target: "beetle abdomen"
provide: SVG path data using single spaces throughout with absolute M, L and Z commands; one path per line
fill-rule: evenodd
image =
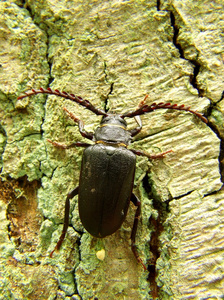
M 84 150 L 80 175 L 79 196 L 79 212 L 82 223 L 86 230 L 92 235 L 96 237 L 104 237 L 113 233 L 121 226 L 126 216 L 129 205 L 131 195 L 133 186 L 136 159 L 134 154 L 130 151 L 123 147 L 116 147 L 100 144 L 96 144 Z

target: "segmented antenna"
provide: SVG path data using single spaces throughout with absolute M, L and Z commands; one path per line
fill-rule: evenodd
M 61 92 L 58 90 L 53 90 L 50 88 L 45 89 L 41 87 L 38 91 L 38 89 L 33 89 L 30 91 L 25 92 L 25 93 L 17 98 L 19 100 L 23 99 L 23 98 L 38 94 L 48 94 L 62 97 L 66 99 L 68 99 L 77 103 L 83 106 L 87 109 L 91 111 L 97 115 L 100 115 L 107 116 L 107 114 L 105 111 L 95 108 L 89 101 L 82 98 L 73 94 L 69 94 L 66 92 Z
M 142 104 L 144 105 L 140 106 L 139 107 L 137 110 L 130 112 L 125 113 L 120 116 L 123 118 L 128 117 L 130 118 L 150 112 L 151 112 L 157 109 L 171 109 L 189 112 L 195 115 L 200 118 L 203 122 L 208 123 L 208 121 L 206 117 L 205 117 L 200 113 L 196 111 L 190 109 L 190 106 L 186 108 L 184 104 L 181 105 L 168 103 L 159 102 L 161 103 L 153 103 L 150 105 Z

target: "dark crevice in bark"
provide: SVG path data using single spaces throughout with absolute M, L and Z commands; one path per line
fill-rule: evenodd
M 49 29 L 48 25 L 44 23 L 45 27 L 45 29 L 44 31 L 42 27 L 40 27 L 40 24 L 35 21 L 35 16 L 32 10 L 32 9 L 26 1 L 23 1 L 23 5 L 24 9 L 25 9 L 29 12 L 30 16 L 33 21 L 33 22 L 40 30 L 41 31 L 45 33 L 47 38 L 46 44 L 47 48 L 46 56 L 46 60 L 49 66 L 49 72 L 48 85 L 52 84 L 51 83 L 54 79 L 51 75 L 52 64 L 49 58 L 49 39 L 48 29 Z
M 159 248 L 158 232 L 157 231 L 159 223 L 158 225 L 159 217 L 156 221 L 153 217 L 150 220 L 150 225 L 152 226 L 153 230 L 151 234 L 150 245 L 151 258 L 148 264 L 148 272 L 149 270 L 148 280 L 150 283 L 151 295 L 153 299 L 157 298 L 159 294 L 159 287 L 157 286 L 156 279 L 157 275 L 156 268 L 156 262 L 160 255 Z M 148 174 L 146 174 L 146 175 L 143 179 L 143 186 L 148 195 L 152 195 L 151 186 L 148 180 Z
M 175 16 L 173 12 L 170 12 L 171 26 L 172 26 L 174 31 L 173 38 L 173 43 L 174 45 L 178 50 L 181 58 L 186 59 L 184 55 L 184 50 L 181 45 L 182 44 L 178 42 L 179 29 L 180 30 L 176 22 Z M 201 97 L 205 94 L 204 93 L 203 89 L 200 88 L 197 82 L 197 77 L 200 71 L 201 66 L 199 62 L 196 60 L 189 60 L 190 62 L 194 67 L 193 73 L 190 77 L 190 82 L 193 87 L 198 90 L 198 94 L 200 98 Z
M 173 199 L 177 200 L 189 195 L 194 191 L 192 190 L 188 191 L 187 193 L 183 194 L 182 194 L 179 196 L 173 197 Z
M 184 55 L 183 50 L 180 43 L 178 41 L 179 28 L 176 23 L 174 14 L 172 13 L 174 12 L 170 12 L 171 26 L 172 26 L 174 31 L 173 38 L 173 43 L 178 50 L 181 58 L 184 58 Z
M 224 140 L 222 135 L 220 134 L 218 126 L 216 121 L 212 121 L 212 120 L 213 119 L 209 120 L 207 125 L 211 128 L 211 129 L 217 136 L 220 140 L 221 141 L 220 146 L 219 162 L 219 167 L 221 176 L 221 180 L 224 184 Z M 209 102 L 211 103 L 210 106 L 207 111 L 207 117 L 210 116 L 213 118 L 212 115 L 212 111 L 216 110 L 217 111 L 221 112 L 218 107 L 217 105 L 224 97 L 224 91 L 223 91 L 219 100 L 215 103 L 211 101 Z
M 108 84 L 109 82 L 110 84 L 110 89 L 108 93 L 105 98 L 104 103 L 104 111 L 107 112 L 109 111 L 108 104 L 109 95 L 112 94 L 113 90 L 114 82 L 110 83 L 109 81 L 108 78 L 107 69 L 107 65 L 105 60 L 104 65 L 105 82 Z
M 32 10 L 32 9 L 26 1 L 23 1 L 23 7 L 28 11 L 33 22 L 40 30 L 40 31 L 44 32 L 47 38 L 46 43 L 47 50 L 46 53 L 46 61 L 49 67 L 49 73 L 47 85 L 48 87 L 52 83 L 54 79 L 51 74 L 52 67 L 52 63 L 49 57 L 49 49 L 50 47 L 49 42 L 50 38 L 48 32 L 48 27 L 46 23 L 45 26 L 45 30 L 42 30 L 44 29 L 40 27 L 40 24 L 35 21 L 35 16 Z M 43 116 L 41 125 L 40 126 L 40 133 L 43 137 L 44 130 L 43 129 L 43 125 L 45 121 L 45 119 L 46 109 L 44 112 L 44 116 Z M 47 100 L 47 96 L 45 99 L 45 104 Z M 34 86 L 33 88 L 35 88 Z
M 201 66 L 199 62 L 195 60 L 190 60 L 190 61 L 194 66 L 193 74 L 190 77 L 190 82 L 193 87 L 198 90 L 198 93 L 199 97 L 203 97 L 204 95 L 204 90 L 200 88 L 197 82 L 197 75 L 199 74 Z
M 222 101 L 224 98 L 224 90 L 221 95 L 221 97 L 219 101 L 218 102 Z
M 7 133 L 4 128 L 0 125 L 0 133 L 2 136 L 2 142 L 1 144 L 2 150 L 0 154 L 0 174 L 2 173 L 3 165 L 3 156 L 5 149 L 5 148 L 7 144 Z
M 160 237 L 161 233 L 165 231 L 163 224 L 166 219 L 169 212 L 169 202 L 164 203 L 159 201 L 158 199 L 153 199 L 153 208 L 158 211 L 158 218 L 155 218 L 151 217 L 150 221 L 150 225 L 152 229 L 151 237 L 150 242 L 150 251 L 152 255 L 152 256 L 148 264 L 148 268 L 149 274 L 148 279 L 150 283 L 151 293 L 151 295 L 153 299 L 157 299 L 159 296 L 160 292 L 160 288 L 157 284 L 156 279 L 157 278 L 156 265 L 157 260 L 160 256 L 160 247 L 161 249 L 160 241 Z M 153 198 L 151 186 L 148 180 L 148 175 L 147 173 L 143 180 L 143 186 L 145 190 L 148 194 L 150 198 Z
M 114 83 L 111 83 L 110 88 L 110 90 L 106 96 L 104 103 L 105 103 L 104 105 L 104 109 L 106 113 L 107 112 L 109 111 L 108 104 L 109 95 L 112 94 L 113 90 Z
M 76 274 L 76 269 L 74 269 L 73 273 L 74 283 L 76 291 L 78 294 L 80 298 L 80 300 L 82 300 L 82 298 L 80 294 L 79 295 L 78 285 L 75 274 Z M 78 238 L 76 244 L 77 242 L 79 254 L 79 260 L 81 263 L 81 246 L 80 248 L 81 244 L 81 239 L 82 233 L 80 233 L 80 238 Z
M 220 146 L 219 160 L 219 168 L 221 176 L 221 180 L 224 184 L 224 141 L 220 135 L 219 131 L 218 130 L 215 125 L 211 122 L 209 122 L 208 125 L 217 136 L 220 140 L 221 141 Z

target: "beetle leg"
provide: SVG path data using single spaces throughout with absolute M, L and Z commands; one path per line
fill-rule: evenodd
M 84 129 L 84 122 L 78 118 L 71 112 L 68 111 L 67 108 L 63 107 L 64 111 L 66 111 L 70 118 L 74 120 L 77 124 L 78 122 L 79 130 L 82 136 L 91 140 L 93 139 L 94 135 L 94 133 L 92 132 L 86 132 Z
M 134 118 L 136 122 L 139 126 L 131 130 L 129 130 L 130 133 L 132 137 L 136 135 L 140 132 L 142 128 L 142 124 L 140 116 L 135 116 Z
M 144 156 L 149 158 L 150 159 L 155 159 L 162 158 L 168 153 L 173 152 L 173 150 L 169 150 L 161 153 L 155 154 L 149 154 L 143 151 L 139 150 L 129 149 L 131 151 L 135 154 L 139 156 Z
M 136 122 L 139 126 L 134 129 L 129 131 L 130 132 L 132 137 L 136 135 L 141 131 L 142 127 L 142 123 L 141 119 L 139 115 L 135 115 L 137 116 L 134 116 L 134 118 Z M 144 99 L 141 101 L 140 102 L 138 106 L 138 108 L 140 108 L 144 105 L 146 104 L 146 100 L 148 97 L 148 95 L 146 95 Z
M 51 258 L 55 250 L 59 250 L 64 239 L 68 228 L 69 223 L 69 219 L 70 203 L 70 199 L 71 199 L 77 195 L 79 191 L 79 186 L 72 190 L 72 191 L 68 193 L 66 200 L 65 206 L 64 223 L 62 232 L 60 237 L 54 249 L 50 254 L 50 256 Z
M 135 242 L 136 234 L 139 220 L 141 211 L 141 203 L 139 199 L 132 193 L 131 198 L 131 200 L 136 207 L 137 207 L 135 215 L 135 217 L 132 229 L 131 236 L 131 248 L 134 255 L 138 261 L 140 263 L 141 263 L 144 269 L 144 270 L 148 270 L 147 269 L 139 255 L 137 249 Z
M 58 148 L 65 149 L 67 149 L 75 147 L 87 147 L 91 145 L 91 144 L 80 142 L 73 143 L 69 145 L 65 145 L 57 142 L 52 141 L 49 139 L 46 140 L 51 143 L 53 145 Z

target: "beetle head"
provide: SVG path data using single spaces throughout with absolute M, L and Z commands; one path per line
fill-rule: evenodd
M 127 124 L 125 120 L 121 117 L 119 115 L 113 114 L 107 114 L 109 115 L 103 117 L 101 121 L 100 126 L 96 129 L 95 134 L 95 141 L 99 142 L 101 141 L 104 143 L 123 144 L 128 145 L 130 141 L 131 137 L 129 132 L 127 129 Z
M 111 125 L 112 126 L 119 126 L 124 128 L 125 130 L 127 126 L 127 125 L 126 121 L 118 115 L 114 114 L 108 114 L 107 116 L 103 116 L 103 117 L 100 124 L 101 128 L 103 126 Z

